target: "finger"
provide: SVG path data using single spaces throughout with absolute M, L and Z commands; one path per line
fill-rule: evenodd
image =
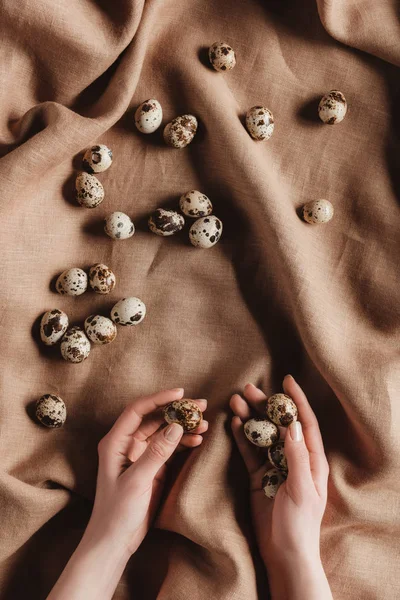
M 247 402 L 238 394 L 234 394 L 231 398 L 230 403 L 230 407 L 234 414 L 239 417 L 242 421 L 246 421 L 251 418 L 252 414 L 251 410 Z
M 244 391 L 244 395 L 249 404 L 254 410 L 263 415 L 265 415 L 266 411 L 266 402 L 267 397 L 260 389 L 250 383 L 245 386 Z
M 305 493 L 309 490 L 310 486 L 314 487 L 311 471 L 309 453 L 304 438 L 300 421 L 295 421 L 289 426 L 285 441 L 284 451 L 287 460 L 288 468 L 287 488 L 289 494 L 296 503 L 304 499 Z
M 179 451 L 197 447 L 202 444 L 204 438 L 200 435 L 194 434 L 187 434 L 182 437 L 178 450 L 180 450 Z
M 101 470 L 111 477 L 119 476 L 121 470 L 121 466 L 128 456 L 133 434 L 137 431 L 142 422 L 143 416 L 158 408 L 171 402 L 182 398 L 184 390 L 181 388 L 159 392 L 151 396 L 137 399 L 126 407 L 106 436 L 101 440 L 98 447 Z
M 239 451 L 242 457 L 250 476 L 252 476 L 260 467 L 262 463 L 260 455 L 255 447 L 250 444 L 244 433 L 242 420 L 237 416 L 232 417 L 231 425 L 232 431 Z
M 149 442 L 146 450 L 132 468 L 125 472 L 127 475 L 135 479 L 135 481 L 146 487 L 154 478 L 159 470 L 163 466 L 173 453 L 177 447 L 183 435 L 183 430 L 182 426 L 176 423 L 172 424 L 153 435 Z
M 327 480 L 329 472 L 329 468 L 325 453 L 321 434 L 318 421 L 303 391 L 291 375 L 287 375 L 283 382 L 283 386 L 285 393 L 292 397 L 298 409 L 299 419 L 302 424 L 304 439 L 310 455 L 310 464 L 313 477 L 317 489 L 320 494 L 326 494 Z

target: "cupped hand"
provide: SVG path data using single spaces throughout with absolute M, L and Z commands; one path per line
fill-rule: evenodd
M 291 376 L 286 376 L 283 383 L 284 392 L 292 397 L 298 408 L 298 423 L 291 424 L 288 430 L 281 430 L 281 438 L 285 439 L 285 453 L 288 465 L 288 477 L 280 487 L 274 500 L 267 498 L 262 489 L 261 483 L 264 473 L 273 466 L 266 462 L 266 455 L 249 442 L 244 434 L 243 423 L 254 415 L 265 416 L 266 396 L 261 390 L 250 384 L 245 387 L 244 398 L 236 393 L 231 399 L 230 406 L 235 415 L 232 420 L 232 430 L 239 450 L 248 470 L 250 482 L 252 514 L 255 531 L 261 555 L 268 569 L 277 563 L 294 561 L 299 557 L 307 556 L 309 560 L 319 561 L 320 528 L 327 501 L 327 483 L 329 470 L 317 419 L 303 391 Z
M 203 443 L 201 434 L 208 430 L 208 422 L 203 420 L 199 427 L 189 434 L 185 434 L 181 426 L 177 424 L 165 425 L 162 412 L 164 406 L 183 397 L 183 388 L 158 392 L 153 395 L 136 399 L 125 409 L 109 432 L 100 442 L 98 447 L 99 459 L 99 466 L 95 502 L 91 518 L 85 536 L 95 542 L 100 537 L 105 537 L 125 546 L 129 554 L 134 553 L 147 533 L 158 505 L 165 478 L 168 460 L 177 449 L 194 448 Z M 207 400 L 194 400 L 203 412 L 206 408 Z

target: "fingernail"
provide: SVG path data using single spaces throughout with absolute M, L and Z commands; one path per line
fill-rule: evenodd
M 285 379 L 288 378 L 294 379 L 292 375 L 291 374 L 287 374 L 286 376 L 285 374 Z
M 301 442 L 303 438 L 302 429 L 301 423 L 298 421 L 294 421 L 290 424 L 289 428 L 291 437 L 294 442 Z
M 183 395 L 184 389 L 182 388 L 174 388 L 170 390 L 172 391 L 170 392 L 182 393 Z
M 167 427 L 164 432 L 164 435 L 167 440 L 173 442 L 177 441 L 181 436 L 183 434 L 183 430 L 182 426 L 176 423 L 173 423 Z

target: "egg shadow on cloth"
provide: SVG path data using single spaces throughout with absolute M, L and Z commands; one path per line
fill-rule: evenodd
M 101 237 L 109 240 L 111 244 L 114 240 L 105 233 L 104 228 L 105 223 L 104 218 L 99 218 L 97 217 L 87 222 L 82 225 L 82 231 L 87 234 L 93 237 Z M 125 240 L 117 240 L 117 242 L 122 241 L 127 241 Z
M 31 330 L 31 335 L 38 348 L 40 355 L 51 360 L 55 360 L 62 359 L 59 347 L 59 343 L 54 345 L 48 346 L 44 344 L 41 340 L 40 333 L 40 325 L 44 312 L 36 318 L 32 325 Z
M 324 125 L 319 117 L 318 108 L 322 95 L 318 96 L 315 96 L 307 101 L 301 105 L 297 111 L 296 115 L 297 119 L 301 121 L 305 121 L 310 124 L 324 126 Z
M 216 72 L 214 68 L 212 66 L 209 59 L 209 47 L 203 46 L 198 49 L 197 56 L 202 65 L 214 72 Z

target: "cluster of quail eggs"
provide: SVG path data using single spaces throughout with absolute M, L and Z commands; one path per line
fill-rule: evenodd
M 280 486 L 286 479 L 288 470 L 286 458 L 284 452 L 284 443 L 279 441 L 280 433 L 279 427 L 288 427 L 293 421 L 297 420 L 298 413 L 296 405 L 292 399 L 288 395 L 281 393 L 273 395 L 266 400 L 266 417 L 255 417 L 248 420 L 244 426 L 244 432 L 248 440 L 257 447 L 267 449 L 268 454 L 268 458 L 273 467 L 266 472 L 262 479 L 262 487 L 266 496 L 271 499 L 274 498 Z
M 201 248 L 210 248 L 216 244 L 221 237 L 223 226 L 221 220 L 212 214 L 213 208 L 211 201 L 205 194 L 197 190 L 191 190 L 181 196 L 179 202 L 179 207 L 184 216 L 179 213 L 176 211 L 159 208 L 148 218 L 148 224 L 150 231 L 160 236 L 167 237 L 175 234 L 182 230 L 185 224 L 185 217 L 192 219 L 196 219 L 189 229 L 189 240 L 193 246 Z
M 91 348 L 91 344 L 100 345 L 111 343 L 116 338 L 117 332 L 116 324 L 123 325 L 137 325 L 144 319 L 146 312 L 145 304 L 139 299 L 135 297 L 121 299 L 111 310 L 111 319 L 101 315 L 91 315 L 84 321 L 84 329 L 78 326 L 69 327 L 69 319 L 66 313 L 58 309 L 49 310 L 43 315 L 40 325 L 40 336 L 43 343 L 49 347 L 59 343 L 62 357 L 72 363 L 80 363 L 88 358 Z M 116 277 L 112 270 L 106 265 L 98 263 L 89 268 L 89 277 L 83 269 L 75 267 L 62 272 L 56 282 L 56 290 L 60 295 L 77 296 L 82 295 L 88 288 L 88 284 L 94 292 L 103 295 L 111 293 L 116 285 Z
M 195 116 L 190 114 L 185 114 L 177 117 L 165 125 L 163 132 L 163 138 L 166 144 L 172 148 L 181 149 L 185 147 L 191 143 L 197 131 L 198 126 L 198 122 Z M 136 127 L 141 133 L 147 134 L 151 134 L 158 130 L 161 125 L 163 116 L 162 106 L 158 100 L 151 98 L 141 103 L 136 110 L 134 119 Z

